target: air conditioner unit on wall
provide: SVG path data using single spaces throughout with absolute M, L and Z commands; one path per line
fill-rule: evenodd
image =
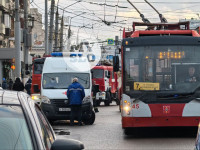
M 0 6 L 5 7 L 6 7 L 6 0 L 0 0 Z
M 5 34 L 5 26 L 2 22 L 0 25 L 0 34 Z

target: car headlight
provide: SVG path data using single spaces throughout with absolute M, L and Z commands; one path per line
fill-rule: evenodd
M 41 102 L 47 104 L 51 104 L 51 102 L 49 98 L 45 96 L 42 96 L 41 98 Z
M 31 98 L 36 101 L 40 100 L 40 95 L 31 95 Z
M 83 99 L 83 103 L 86 103 L 90 102 L 91 96 L 88 96 Z

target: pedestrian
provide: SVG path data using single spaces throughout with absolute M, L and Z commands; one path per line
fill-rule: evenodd
M 71 112 L 70 125 L 73 126 L 74 124 L 74 120 L 76 116 L 78 119 L 78 124 L 81 125 L 82 125 L 81 119 L 82 117 L 82 103 L 83 99 L 85 96 L 85 92 L 83 86 L 79 83 L 78 82 L 78 78 L 74 78 L 72 84 L 68 86 L 67 96 L 69 100 L 69 103 L 71 107 Z
M 31 86 L 32 82 L 31 78 L 29 78 L 25 85 L 25 88 L 27 92 L 27 94 L 31 95 Z
M 12 90 L 13 86 L 13 80 L 11 79 L 9 79 L 8 85 L 8 89 L 11 90 Z
M 3 89 L 7 89 L 7 82 L 5 78 L 3 78 L 2 87 Z
M 21 81 L 20 78 L 16 78 L 15 82 L 13 86 L 13 90 L 16 91 L 23 91 L 24 89 L 24 85 Z

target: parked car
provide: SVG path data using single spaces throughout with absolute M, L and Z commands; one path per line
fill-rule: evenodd
M 84 145 L 80 141 L 72 140 L 60 139 L 56 139 L 53 129 L 49 123 L 38 105 L 32 101 L 30 96 L 23 92 L 19 92 L 0 90 L 0 146 L 1 144 L 0 150 L 12 150 L 16 149 L 25 150 L 59 150 L 57 149 L 74 150 L 72 149 L 80 150 L 84 149 Z
M 199 125 L 196 139 L 195 148 L 194 150 L 200 150 L 200 122 Z

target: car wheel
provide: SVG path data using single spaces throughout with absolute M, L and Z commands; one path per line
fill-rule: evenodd
M 89 118 L 87 118 L 87 119 L 83 121 L 85 125 L 92 125 L 94 123 L 95 119 L 95 112 L 93 110 L 90 115 L 89 113 Z
M 53 125 L 55 120 L 53 119 L 48 119 L 49 123 L 52 125 Z

